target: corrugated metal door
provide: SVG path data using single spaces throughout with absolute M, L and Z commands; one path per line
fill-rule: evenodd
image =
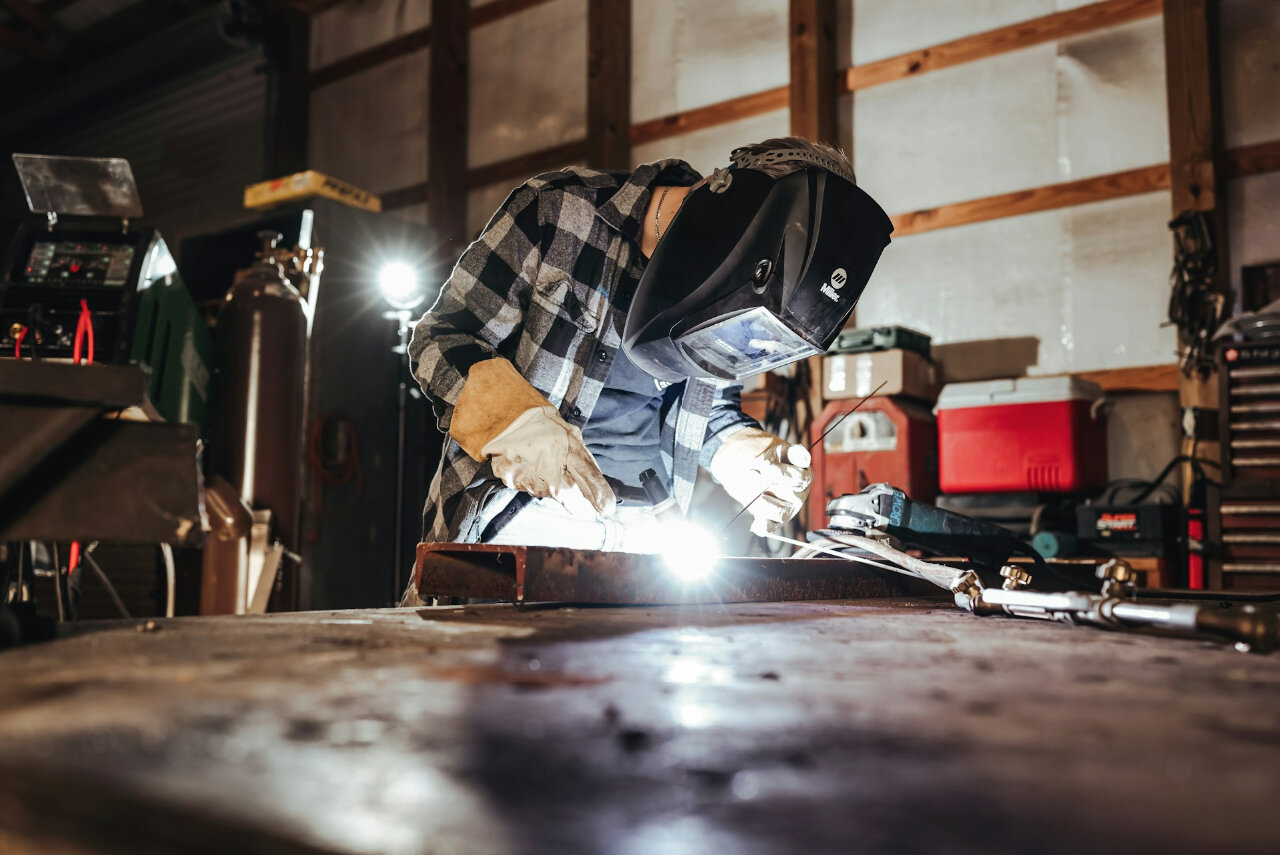
M 124 157 L 130 161 L 137 181 L 147 222 L 157 225 L 176 254 L 182 238 L 252 219 L 242 206 L 243 186 L 264 179 L 264 129 L 266 78 L 261 50 L 254 49 L 156 90 L 82 126 L 67 121 L 61 134 L 38 141 L 37 153 Z

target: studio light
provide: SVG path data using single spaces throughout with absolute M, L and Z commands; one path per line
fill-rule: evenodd
M 413 310 L 425 301 L 425 293 L 421 285 L 417 272 L 414 267 L 402 261 L 393 261 L 383 265 L 379 273 L 379 288 L 385 300 L 396 309 L 404 311 Z

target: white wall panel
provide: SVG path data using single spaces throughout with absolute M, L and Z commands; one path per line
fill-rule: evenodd
M 1160 327 L 1167 295 L 1169 240 L 1164 224 L 1169 207 L 1168 193 L 1160 193 L 934 231 L 900 238 L 891 243 L 860 302 L 857 317 L 859 325 L 901 324 L 929 332 L 939 344 L 995 338 L 1038 338 L 1038 360 L 1028 373 L 1039 374 L 1172 362 L 1173 331 Z
M 1059 138 L 1058 157 L 1060 180 L 1091 176 L 1167 162 L 1169 157 L 1163 21 L 1157 16 L 1061 42 L 1056 60 Z
M 395 37 L 427 26 L 430 22 L 430 0 L 356 0 L 337 5 L 312 17 L 311 44 L 311 68 L 315 69 L 390 40 Z
M 1058 182 L 1056 47 L 1045 45 L 871 88 L 853 95 L 853 123 L 855 167 L 861 181 L 891 214 Z
M 854 0 L 852 20 L 853 28 L 853 58 L 856 63 L 863 64 L 1042 16 L 1057 11 L 1063 5 L 1049 0 Z
M 586 137 L 586 0 L 553 0 L 472 30 L 470 48 L 469 166 L 484 165 Z
M 729 164 L 729 154 L 734 148 L 789 133 L 789 110 L 784 109 L 641 145 L 633 148 L 632 156 L 634 163 L 644 163 L 672 157 L 683 159 L 704 175 L 716 168 Z
M 912 210 L 1165 162 L 1168 156 L 1162 21 L 1151 18 L 1054 44 L 1043 45 L 860 91 L 852 98 L 854 147 L 858 174 L 892 212 Z
M 731 3 L 700 0 L 633 0 L 632 121 L 642 121 L 786 85 L 789 77 L 788 0 L 735 0 Z
M 1228 220 L 1231 236 L 1229 252 L 1232 281 L 1238 294 L 1241 284 L 1241 267 L 1270 262 L 1280 261 L 1280 173 L 1274 172 L 1230 181 L 1227 188 Z
M 395 190 L 424 181 L 427 176 L 427 108 L 429 65 L 428 49 L 396 59 L 314 91 L 311 100 L 311 167 L 374 193 Z
M 1280 139 L 1280 3 L 1275 0 L 1221 0 L 1221 57 L 1225 143 L 1229 148 Z

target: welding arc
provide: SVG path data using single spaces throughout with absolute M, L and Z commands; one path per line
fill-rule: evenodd
M 817 440 L 806 447 L 810 451 L 818 444 L 837 426 L 849 415 L 856 411 L 887 384 L 887 380 L 882 382 L 877 387 L 865 396 L 852 408 L 837 418 Z M 717 538 L 722 538 L 726 530 L 745 512 L 757 501 L 767 493 L 767 489 L 761 491 L 757 496 L 743 506 L 736 514 L 727 521 L 717 534 Z

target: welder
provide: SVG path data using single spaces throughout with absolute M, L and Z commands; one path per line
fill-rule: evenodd
M 705 179 L 682 160 L 663 160 L 620 173 L 573 167 L 535 177 L 513 191 L 456 265 L 434 305 L 416 325 L 410 349 L 415 372 L 448 439 L 425 505 L 423 539 L 629 550 L 648 508 L 619 503 L 610 481 L 629 493 L 651 469 L 685 512 L 701 465 L 750 513 L 756 534 L 774 530 L 799 511 L 812 479 L 807 457 L 786 440 L 766 432 L 740 409 L 741 379 L 824 351 L 849 317 L 893 229 L 885 212 L 856 184 L 851 166 L 839 149 L 797 138 L 779 138 L 733 150 L 730 163 Z

